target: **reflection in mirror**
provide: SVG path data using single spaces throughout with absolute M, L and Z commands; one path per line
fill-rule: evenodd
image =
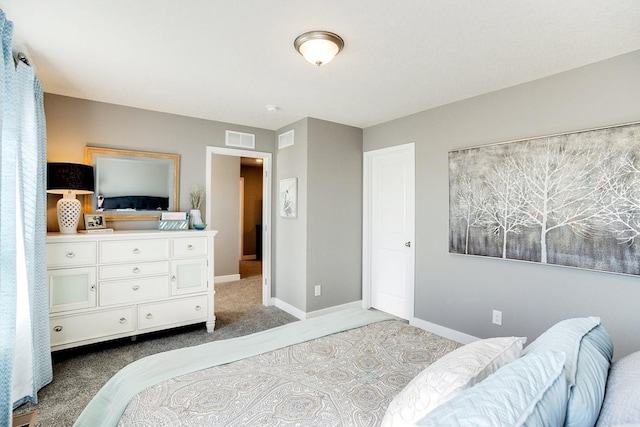
M 108 220 L 143 220 L 156 219 L 161 211 L 179 211 L 179 155 L 172 154 L 92 147 L 85 147 L 85 163 L 94 165 L 95 181 L 95 190 L 93 196 L 85 198 L 85 212 L 104 212 Z

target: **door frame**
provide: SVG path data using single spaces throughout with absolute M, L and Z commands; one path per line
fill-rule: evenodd
M 371 275 L 372 269 L 372 202 L 373 162 L 375 158 L 398 152 L 409 152 L 415 165 L 415 144 L 414 142 L 390 147 L 363 152 L 363 258 L 362 281 L 362 307 L 369 310 L 372 306 L 371 304 L 372 298 L 372 279 Z M 410 310 L 408 320 L 413 320 L 415 313 L 415 249 L 414 252 L 414 269 L 413 282 L 410 291 L 408 294 Z M 410 239 L 415 248 L 415 223 L 413 229 L 413 235 Z M 415 184 L 414 186 L 414 222 L 415 220 Z M 414 181 L 415 179 L 415 166 L 414 167 Z
M 213 146 L 206 146 L 206 199 L 211 207 L 212 199 L 211 185 L 212 169 L 212 155 L 224 155 L 228 156 L 254 158 L 263 160 L 263 215 L 262 219 L 263 223 L 262 232 L 263 236 L 262 245 L 262 274 L 263 278 L 262 299 L 263 305 L 268 306 L 273 305 L 271 287 L 271 261 L 272 257 L 271 244 L 271 231 L 272 205 L 271 201 L 272 177 L 272 153 L 226 148 Z M 211 215 L 211 208 L 206 209 L 206 224 L 212 224 Z

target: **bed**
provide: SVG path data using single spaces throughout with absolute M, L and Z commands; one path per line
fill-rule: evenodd
M 346 310 L 340 312 L 286 325 L 256 334 L 153 355 L 130 364 L 113 377 L 90 402 L 76 422 L 75 426 L 176 426 L 317 425 L 378 426 L 390 401 L 413 377 L 431 363 L 460 346 L 455 342 L 409 325 L 381 312 L 362 310 Z
M 365 310 L 346 310 L 336 313 L 290 324 L 252 335 L 162 353 L 136 361 L 118 372 L 91 401 L 76 422 L 76 426 L 380 426 L 485 427 L 505 426 L 608 427 L 640 424 L 640 351 L 611 364 L 614 346 L 598 317 L 566 319 L 552 326 L 525 348 L 525 337 L 497 337 L 478 340 L 464 346 L 407 324 L 381 312 Z

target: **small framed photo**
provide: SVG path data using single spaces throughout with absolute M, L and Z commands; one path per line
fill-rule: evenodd
M 286 218 L 297 218 L 297 178 L 290 178 L 286 179 L 281 179 L 279 183 L 279 204 L 280 216 Z
M 84 214 L 85 230 L 106 229 L 106 222 L 104 214 L 99 214 L 93 213 L 91 214 Z

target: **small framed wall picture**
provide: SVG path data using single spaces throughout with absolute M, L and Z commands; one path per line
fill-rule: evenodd
M 104 215 L 100 214 L 93 213 L 91 214 L 84 214 L 85 230 L 91 230 L 106 229 L 106 221 Z
M 281 179 L 279 183 L 279 204 L 280 216 L 286 218 L 297 218 L 297 178 L 289 178 L 287 179 Z

